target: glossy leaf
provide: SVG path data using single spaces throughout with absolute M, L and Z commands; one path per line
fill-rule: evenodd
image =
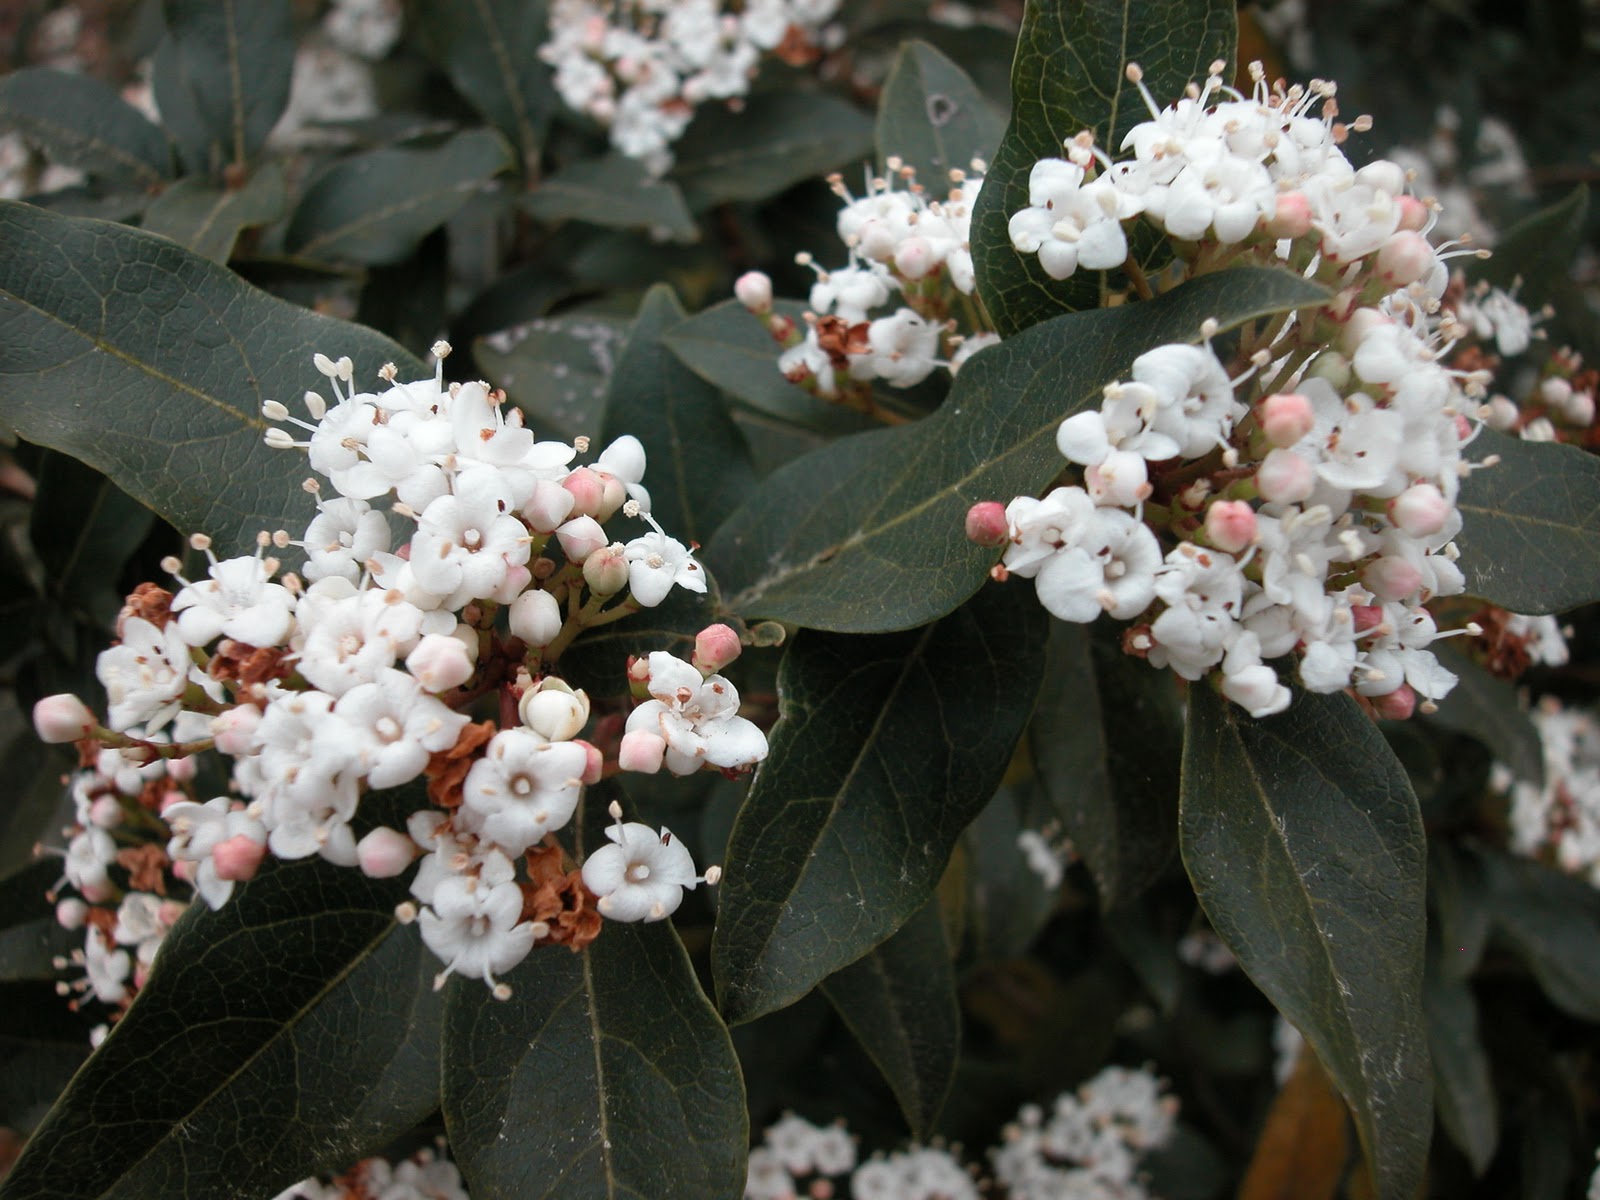
M 0 129 L 15 129 L 44 148 L 52 160 L 109 181 L 148 190 L 173 176 L 173 152 L 165 134 L 103 82 L 85 74 L 45 68 L 26 68 L 0 78 Z
M 474 359 L 487 378 L 506 391 L 540 437 L 596 436 L 603 420 L 609 384 L 632 323 L 626 318 L 598 314 L 576 313 L 535 319 L 486 336 L 474 343 Z
M 524 199 L 523 209 L 545 221 L 578 220 L 605 227 L 646 230 L 679 241 L 693 241 L 698 230 L 677 185 L 653 178 L 639 161 L 619 154 L 612 154 L 602 158 L 577 161 L 540 181 L 536 189 Z
M 1056 893 L 1039 874 L 1029 869 L 1017 839 L 1024 829 L 1037 828 L 1044 820 L 1022 786 L 1002 786 L 964 832 L 960 844 L 966 864 L 964 879 L 966 887 L 963 958 L 981 961 L 1021 957 L 1048 920 L 1055 905 Z
M 1440 973 L 1446 980 L 1465 980 L 1475 972 L 1480 964 L 1491 933 L 1493 906 L 1488 877 L 1481 858 L 1446 838 L 1433 838 L 1429 847 L 1428 884 L 1435 925 L 1443 950 L 1438 959 Z
M 384 361 L 397 362 L 402 379 L 425 372 L 403 349 L 368 329 L 321 316 L 256 290 L 225 269 L 161 237 L 110 223 L 58 216 L 21 204 L 0 204 L 0 368 L 10 380 L 0 400 L 0 419 L 30 441 L 73 455 L 95 467 L 183 531 L 205 531 L 215 537 L 219 554 L 252 548 L 257 530 L 303 529 L 312 509 L 300 486 L 307 469 L 298 454 L 266 448 L 260 406 L 266 398 L 295 403 L 303 391 L 327 384 L 310 362 L 313 351 L 354 357 L 358 381 L 370 381 Z
M 263 163 L 238 189 L 214 185 L 194 175 L 172 185 L 146 209 L 141 224 L 147 231 L 169 237 L 203 257 L 226 264 L 241 230 L 273 223 L 284 215 L 287 199 L 282 167 L 275 162 Z
M 1526 859 L 1500 854 L 1485 854 L 1480 857 L 1489 882 L 1494 929 L 1526 962 L 1550 1001 L 1559 1008 L 1587 1021 L 1600 1021 L 1600 956 L 1593 951 L 1600 942 L 1600 893 L 1583 881 Z
M 1284 714 L 1256 721 L 1203 684 L 1189 688 L 1189 725 L 1184 757 L 1180 836 L 1183 858 L 1206 914 L 1253 981 L 1309 1041 L 1354 1114 L 1380 1200 L 1411 1200 L 1421 1179 L 1432 1125 L 1432 1081 L 1422 1007 L 1426 846 L 1417 803 L 1403 771 L 1374 726 L 1347 695 L 1301 695 Z
M 509 1002 L 496 1001 L 480 980 L 455 979 L 450 984 L 444 1038 L 443 1110 L 453 1153 L 472 1194 L 507 1200 L 704 1200 L 737 1197 L 742 1190 L 748 1131 L 740 1069 L 729 1034 L 705 996 L 672 925 L 608 922 L 597 940 L 580 954 L 555 945 L 536 950 L 504 979 L 514 991 Z
M 68 456 L 45 451 L 36 470 L 37 491 L 30 519 L 29 537 L 44 573 L 46 592 L 56 601 L 99 620 L 109 629 L 123 600 L 116 590 L 116 576 L 150 530 L 155 520 L 150 510 L 117 487 L 110 479 Z
M 1444 977 L 1430 961 L 1425 980 L 1424 999 L 1435 1082 L 1435 1098 L 1441 1126 L 1470 1162 L 1476 1174 L 1482 1175 L 1494 1155 L 1499 1133 L 1497 1106 L 1487 1057 L 1479 1035 L 1478 1007 L 1466 981 Z
M 1028 737 L 1033 764 L 1061 829 L 1092 873 L 1103 909 L 1114 909 L 1131 902 L 1158 877 L 1175 853 L 1183 721 L 1172 678 L 1122 654 L 1115 629 L 1075 625 L 1051 619 L 1043 688 Z
M 444 223 L 512 163 L 510 146 L 494 130 L 464 130 L 437 147 L 422 149 L 404 147 L 379 149 L 339 161 L 308 188 L 291 219 L 287 235 L 288 246 L 301 257 L 375 265 L 393 263 L 408 256 L 427 234 Z
M 876 632 L 917 626 L 951 611 L 981 586 L 998 555 L 965 540 L 964 517 L 972 503 L 1037 493 L 1064 467 L 1054 436 L 1062 419 L 1099 402 L 1104 385 L 1126 375 L 1134 358 L 1159 344 L 1198 341 L 1201 322 L 1211 316 L 1225 329 L 1258 316 L 1316 301 L 1323 291 L 1282 271 L 1257 269 L 1206 275 L 1150 303 L 1064 316 L 982 352 L 960 372 L 944 405 L 928 419 L 843 439 L 782 468 L 721 529 L 706 553 L 734 609 L 749 617 L 765 617 L 838 632 Z
M 412 1127 L 438 1105 L 438 1042 L 443 1003 L 429 983 L 439 964 L 392 910 L 408 893 L 402 880 L 374 881 L 316 858 L 270 866 L 217 912 L 197 902 L 172 929 L 137 1001 L 59 1100 L 0 1189 L 3 1200 L 132 1200 L 143 1197 L 256 1200 L 320 1170 L 340 1170 Z
M 556 102 L 550 68 L 537 54 L 546 37 L 548 0 L 418 0 L 410 9 L 425 47 L 446 71 L 458 92 L 513 144 L 524 175 L 535 176 L 544 139 Z
M 0 880 L 0 983 L 24 980 L 54 980 L 62 974 L 53 965 L 53 959 L 83 947 L 83 932 L 65 930 L 55 918 L 55 904 L 49 897 L 62 874 L 60 859 L 46 858 Z
M 837 434 L 859 432 L 873 427 L 873 422 L 864 415 L 819 398 L 787 380 L 777 366 L 782 349 L 767 332 L 762 320 L 749 312 L 737 299 L 729 299 L 687 318 L 664 335 L 662 341 L 685 365 L 738 401 L 779 420 L 809 430 Z M 807 306 L 799 301 L 775 300 L 773 311 L 799 323 Z
M 873 951 L 823 981 L 822 990 L 889 1083 L 915 1138 L 928 1139 L 954 1079 L 962 1022 L 956 995 L 956 978 L 937 901 L 931 901 Z
M 1004 116 L 994 110 L 965 71 L 928 42 L 914 40 L 903 43 L 880 97 L 876 128 L 876 143 L 880 165 L 895 156 L 914 169 L 919 182 L 937 196 L 944 196 L 950 169 L 969 171 L 972 159 L 990 159 L 1004 130 Z
M 1232 64 L 1237 33 L 1234 3 L 1224 0 L 1028 0 L 1012 68 L 1013 115 L 989 169 L 973 217 L 971 241 L 980 297 L 1002 335 L 1008 336 L 1059 313 L 1093 307 L 1099 302 L 1105 273 L 1083 271 L 1064 281 L 1050 280 L 1034 255 L 1021 255 L 1010 245 L 1009 217 L 1028 205 L 1028 175 L 1039 159 L 1063 157 L 1063 142 L 1086 129 L 1094 131 L 1096 144 L 1115 157 L 1129 129 L 1150 117 L 1142 98 L 1123 72 L 1130 61 L 1141 65 L 1146 85 L 1160 106 L 1176 101 L 1190 81 L 1204 79 L 1213 60 Z
M 801 632 L 792 642 L 778 674 L 780 720 L 770 736 L 771 753 L 753 783 L 729 840 L 712 956 L 720 1007 L 731 1022 L 742 1022 L 794 1002 L 832 972 L 857 960 L 886 939 L 927 901 L 961 832 L 994 794 L 1033 706 L 1043 671 L 1044 613 L 1022 589 L 994 587 L 944 619 L 925 628 L 869 638 Z
M 176 138 L 189 172 L 216 174 L 225 166 L 242 167 L 254 157 L 287 105 L 295 51 L 290 0 L 161 0 L 168 36 L 157 51 L 152 75 L 155 99 L 169 132 Z
M 704 543 L 755 483 L 749 453 L 716 388 L 685 367 L 663 344 L 663 335 L 684 318 L 683 310 L 669 287 L 659 284 L 646 295 L 610 383 L 602 446 L 627 433 L 637 437 L 647 451 L 647 467 L 643 482 L 650 492 L 651 514 L 674 537 L 686 543 Z
M 750 95 L 740 113 L 731 113 L 722 105 L 704 104 L 675 148 L 676 165 L 670 177 L 680 186 L 691 209 L 697 211 L 731 200 L 764 200 L 794 184 L 820 176 L 833 169 L 849 167 L 872 153 L 873 123 L 871 118 L 844 100 L 825 93 L 787 89 Z
M 1600 598 L 1600 545 L 1593 533 L 1600 521 L 1600 459 L 1573 446 L 1520 440 L 1484 428 L 1471 444 L 1475 460 L 1498 456 L 1498 465 L 1474 471 L 1462 484 L 1458 506 L 1465 524 L 1457 540 L 1469 593 L 1515 612 L 1529 614 L 1557 613 Z
M 1458 682 L 1428 718 L 1432 724 L 1477 738 L 1520 779 L 1541 785 L 1545 776 L 1541 738 L 1512 684 L 1491 674 L 1485 667 L 1443 642 L 1431 648 L 1441 664 L 1457 676 Z
M 1553 284 L 1569 275 L 1571 262 L 1583 244 L 1588 221 L 1589 193 L 1587 184 L 1581 183 L 1562 199 L 1514 224 L 1495 240 L 1494 253 L 1487 261 L 1473 264 L 1472 276 L 1508 289 L 1518 287 L 1518 298 L 1531 310 L 1550 299 Z

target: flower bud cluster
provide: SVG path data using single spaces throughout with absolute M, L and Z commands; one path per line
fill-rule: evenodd
M 609 128 L 611 144 L 623 155 L 642 161 L 656 175 L 672 165 L 672 144 L 684 133 L 698 104 L 713 100 L 736 101 L 746 95 L 762 57 L 771 54 L 797 64 L 812 58 L 824 26 L 838 9 L 838 0 L 746 0 L 740 5 L 711 0 L 554 0 L 549 13 L 549 38 L 539 51 L 541 59 L 555 68 L 554 86 L 566 104 Z
M 147 586 L 134 594 L 119 623 L 120 644 L 102 653 L 96 667 L 109 699 L 108 730 L 70 695 L 45 699 L 34 714 L 41 735 L 57 741 L 90 737 L 160 768 L 166 727 L 189 748 L 217 749 L 232 759 L 234 799 L 178 796 L 150 819 L 168 835 L 166 851 L 211 906 L 226 903 L 235 882 L 252 877 L 267 854 L 282 859 L 321 858 L 380 878 L 398 875 L 422 857 L 405 913 L 450 972 L 480 977 L 491 985 L 543 939 L 580 945 L 599 930 L 594 911 L 626 921 L 664 917 L 698 880 L 683 846 L 649 833 L 655 859 L 670 851 L 670 869 L 654 868 L 648 889 L 635 888 L 637 825 L 620 826 L 629 855 L 614 880 L 599 865 L 582 878 L 546 839 L 572 821 L 583 789 L 608 770 L 600 747 L 578 738 L 592 718 L 591 700 L 551 671 L 578 634 L 662 602 L 673 587 L 706 591 L 702 566 L 649 516 L 643 446 L 625 435 L 586 466 L 572 465 L 586 443 L 541 442 L 480 383 L 446 386 L 442 378 L 397 384 L 387 368 L 382 392 L 357 393 L 349 360 L 316 359 L 336 399 L 307 394 L 308 422 L 269 402 L 265 415 L 303 428 L 304 443 L 274 426 L 268 444 L 303 447 L 332 486 L 301 541 L 263 534 L 257 554 L 218 561 L 203 536 L 192 540 L 211 559 L 207 578 L 191 582 L 168 560 L 181 586 L 175 595 Z M 743 771 L 766 756 L 765 734 L 737 713 L 738 693 L 714 671 L 738 655 L 738 634 L 714 624 L 697 639 L 697 667 L 662 653 L 650 657 L 649 698 L 628 721 L 629 736 L 655 741 L 653 769 Z M 434 807 L 413 814 L 404 831 L 378 827 L 357 840 L 353 822 L 366 791 L 395 788 L 425 777 Z M 102 883 L 110 836 L 86 829 L 73 844 L 69 875 L 86 895 Z M 264 551 L 298 545 L 306 551 L 305 579 L 285 574 Z M 602 524 L 618 516 L 641 518 L 650 529 L 626 542 L 612 540 Z M 482 696 L 499 696 L 499 721 L 472 724 L 464 709 Z M 414 528 L 393 550 L 389 520 L 373 503 L 395 498 L 391 509 Z M 546 916 L 572 918 L 554 929 Z
M 1086 623 L 1102 613 L 1132 623 L 1124 648 L 1192 681 L 1216 673 L 1223 693 L 1259 718 L 1285 709 L 1291 694 L 1267 660 L 1293 657 L 1299 684 L 1313 693 L 1355 689 L 1382 716 L 1399 718 L 1444 696 L 1456 681 L 1427 648 L 1440 634 L 1427 604 L 1465 590 L 1454 541 L 1463 524 L 1456 501 L 1490 373 L 1466 352 L 1472 333 L 1447 303 L 1448 270 L 1427 237 L 1429 209 L 1404 193 L 1405 175 L 1382 159 L 1356 170 L 1343 157 L 1332 84 L 1268 89 L 1257 67 L 1255 95 L 1239 97 L 1213 78 L 1165 111 L 1129 132 L 1130 159 L 1112 164 L 1083 136 L 1070 143 L 1071 160 L 1044 160 L 1033 169 L 1031 206 L 1012 216 L 1013 243 L 1061 279 L 1077 268 L 1118 266 L 1127 252 L 1123 223 L 1138 215 L 1162 228 L 1189 276 L 1248 262 L 1285 263 L 1335 292 L 1335 300 L 1248 332 L 1231 368 L 1205 343 L 1161 345 L 1134 359 L 1127 379 L 1106 386 L 1100 406 L 1065 418 L 1056 445 L 1083 481 L 1009 502 L 1001 573 L 1033 578 L 1042 604 L 1060 619 Z M 972 540 L 995 545 L 993 504 L 975 506 L 966 521 Z
M 771 282 L 758 274 L 744 275 L 735 288 L 741 303 L 763 319 L 783 350 L 777 366 L 790 380 L 823 396 L 869 410 L 872 384 L 877 380 L 902 389 L 925 381 L 938 367 L 955 371 L 974 353 L 997 340 L 973 299 L 975 281 L 970 246 L 970 221 L 982 183 L 983 163 L 972 164 L 974 174 L 952 170 L 944 197 L 931 198 L 912 168 L 891 157 L 884 175 L 869 178 L 864 196 L 855 197 L 836 174 L 829 181 L 845 204 L 837 220 L 837 231 L 848 250 L 848 265 L 825 271 L 806 253 L 798 259 L 817 273 L 802 331 L 785 317 L 771 315 Z M 895 303 L 894 311 L 873 316 Z
M 1539 784 L 1515 777 L 1509 769 L 1497 763 L 1492 776 L 1494 786 L 1509 797 L 1510 847 L 1518 853 L 1546 861 L 1600 888 L 1600 724 L 1589 711 L 1566 708 L 1549 696 L 1531 713 L 1543 748 L 1544 782 Z

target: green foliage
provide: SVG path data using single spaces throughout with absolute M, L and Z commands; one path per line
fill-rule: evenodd
M 158 186 L 173 175 L 173 150 L 164 133 L 124 101 L 109 86 L 89 76 L 45 68 L 27 68 L 0 78 L 0 129 L 15 129 L 44 146 L 55 160 L 111 182 L 143 190 Z
M 1125 376 L 1135 357 L 1161 343 L 1198 341 L 1202 321 L 1213 317 L 1223 329 L 1316 300 L 1322 290 L 1284 271 L 1253 269 L 1206 275 L 1148 304 L 1062 316 L 980 353 L 961 371 L 945 404 L 929 419 L 846 438 L 786 465 L 719 530 L 706 553 L 736 612 L 840 632 L 877 632 L 917 626 L 951 611 L 981 586 L 997 555 L 965 541 L 964 517 L 973 502 L 1036 494 L 1062 469 L 1054 433 L 1063 419 L 1098 401 L 1105 385 Z
M 1499 1133 L 1499 1120 L 1487 1056 L 1481 1041 L 1478 1008 L 1470 987 L 1464 980 L 1446 977 L 1436 965 L 1438 955 L 1450 952 L 1432 944 L 1424 984 L 1423 1000 L 1435 1083 L 1435 1101 L 1441 1126 L 1470 1162 L 1475 1173 L 1482 1175 L 1494 1155 Z
M 615 153 L 604 158 L 576 162 L 543 180 L 523 201 L 524 210 L 546 221 L 579 220 L 606 227 L 658 231 L 677 241 L 693 241 L 698 230 L 677 185 L 653 179 L 640 162 Z
M 326 383 L 310 364 L 311 350 L 354 357 L 358 379 L 370 380 L 384 361 L 397 362 L 403 377 L 421 375 L 422 365 L 380 334 L 315 314 L 257 291 L 226 270 L 161 237 L 106 223 L 58 216 L 23 204 L 0 205 L 0 298 L 13 307 L 0 348 L 14 381 L 0 398 L 0 418 L 24 437 L 86 461 L 184 531 L 208 531 L 222 552 L 253 547 L 257 531 L 302 527 L 311 506 L 299 488 L 300 468 L 263 444 L 262 401 L 289 401 Z M 77 399 L 72 409 L 58 403 L 64 389 Z
M 141 225 L 147 231 L 169 237 L 199 255 L 220 263 L 226 263 L 242 230 L 277 222 L 286 212 L 287 194 L 282 168 L 275 162 L 262 163 L 240 187 L 215 186 L 199 176 L 190 176 L 170 186 L 145 209 Z
M 1348 696 L 1303 695 L 1280 716 L 1255 721 L 1205 686 L 1189 692 L 1189 725 L 1184 754 L 1180 839 L 1184 862 L 1210 922 L 1275 1007 L 1305 1035 L 1352 1110 L 1380 1200 L 1410 1200 L 1422 1179 L 1432 1125 L 1432 1079 L 1422 1003 L 1426 847 L 1416 797 L 1380 735 Z
M 1188 82 L 1205 79 L 1213 62 L 1232 63 L 1237 34 L 1234 3 L 1221 0 L 1030 0 L 1025 9 L 1011 74 L 1012 117 L 988 171 L 973 219 L 971 241 L 980 297 L 1000 333 L 1007 337 L 1060 313 L 1093 307 L 1100 302 L 1106 282 L 1099 273 L 1086 271 L 1060 282 L 1049 279 L 1034 256 L 1022 256 L 1011 244 L 1007 228 L 1010 215 L 1028 206 L 1028 175 L 1039 159 L 1063 156 L 1063 143 L 1085 129 L 1094 132 L 1096 144 L 1108 153 L 1117 153 L 1128 130 L 1150 116 L 1136 88 L 1124 77 L 1129 61 L 1142 67 L 1145 85 L 1159 105 L 1179 98 Z
M 936 194 L 942 194 L 950 170 L 969 171 L 972 159 L 988 160 L 997 146 L 1005 124 L 967 74 L 931 44 L 909 40 L 902 47 L 883 89 L 877 116 L 876 143 L 880 166 L 894 156 L 915 170 L 918 182 Z

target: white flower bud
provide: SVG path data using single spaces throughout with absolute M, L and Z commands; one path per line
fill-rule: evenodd
M 648 774 L 658 773 L 663 765 L 667 742 L 659 735 L 645 730 L 638 730 L 624 734 L 619 749 L 619 765 L 622 770 Z
M 229 756 L 243 756 L 255 750 L 254 735 L 263 715 L 260 709 L 250 704 L 242 704 L 213 718 L 210 724 L 210 731 L 218 751 Z
M 540 480 L 535 483 L 533 493 L 521 511 L 534 531 L 549 534 L 569 518 L 575 506 L 575 495 L 561 484 L 548 480 Z
M 363 874 L 370 878 L 390 878 L 400 874 L 410 865 L 417 853 L 417 847 L 409 837 L 392 829 L 380 826 L 370 832 L 357 843 L 356 850 L 357 862 Z
M 55 914 L 59 925 L 68 930 L 76 930 L 83 927 L 88 915 L 89 907 L 82 899 L 70 897 L 59 902 L 56 907 Z
M 590 714 L 590 706 L 586 693 L 581 690 L 574 691 L 559 678 L 547 677 L 538 688 L 524 694 L 519 704 L 519 714 L 524 725 L 546 741 L 555 742 L 571 740 L 582 729 Z
M 78 697 L 68 693 L 46 696 L 35 704 L 33 711 L 33 718 L 36 731 L 41 741 L 56 744 L 76 741 L 90 734 L 98 726 L 94 714 Z
M 430 634 L 423 636 L 405 660 L 407 670 L 427 692 L 437 693 L 460 686 L 471 678 L 475 669 L 474 659 L 464 644 L 453 635 Z
M 618 593 L 629 583 L 629 569 L 624 546 L 620 543 L 615 543 L 594 552 L 583 561 L 583 572 L 586 585 L 597 595 L 606 596 Z
M 598 521 L 589 516 L 580 516 L 561 525 L 555 532 L 563 552 L 570 562 L 581 563 L 592 553 L 608 544 L 608 539 Z
M 526 591 L 512 603 L 509 610 L 509 621 L 512 634 L 531 647 L 542 647 L 555 640 L 563 625 L 561 606 L 551 593 L 541 590 Z
M 772 283 L 770 277 L 760 271 L 752 271 L 741 275 L 734 285 L 735 296 L 742 305 L 753 313 L 763 315 L 771 310 L 773 297 Z

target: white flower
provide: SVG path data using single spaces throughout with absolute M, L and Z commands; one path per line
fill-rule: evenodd
M 352 736 L 353 770 L 366 777 L 369 786 L 376 789 L 394 787 L 420 776 L 431 754 L 453 747 L 468 719 L 427 694 L 411 675 L 393 668 L 379 671 L 373 681 L 355 685 L 338 699 L 333 711 L 346 722 Z
M 639 705 L 628 718 L 625 732 L 643 731 L 658 734 L 666 741 L 665 764 L 674 774 L 687 775 L 707 765 L 727 770 L 743 769 L 765 759 L 768 749 L 766 738 L 758 726 L 737 714 L 739 699 L 735 687 L 719 674 L 703 678 L 695 667 L 667 653 L 658 651 L 649 655 L 649 679 L 647 685 L 652 698 Z
M 1066 279 L 1078 269 L 1107 269 L 1120 265 L 1128 255 L 1128 243 L 1120 221 L 1138 212 L 1128 196 L 1118 192 L 1107 176 L 1083 185 L 1083 168 L 1065 160 L 1047 158 L 1035 164 L 1030 174 L 1030 206 L 1011 216 L 1008 229 L 1013 246 L 1021 253 L 1037 253 L 1042 267 L 1052 279 Z
M 430 907 L 421 910 L 418 921 L 424 944 L 447 965 L 435 985 L 450 973 L 480 978 L 493 987 L 495 974 L 504 974 L 529 954 L 537 935 L 534 924 L 520 921 L 523 899 L 519 886 L 511 880 L 491 886 L 476 877 L 453 876 L 442 880 L 432 892 Z
M 683 544 L 665 534 L 664 530 L 646 513 L 641 512 L 641 516 L 653 527 L 650 532 L 625 544 L 624 553 L 629 565 L 629 589 L 634 600 L 644 607 L 654 607 L 662 602 L 674 585 L 699 593 L 707 591 L 704 570 Z
M 623 484 L 630 499 L 639 503 L 641 512 L 648 512 L 650 508 L 650 496 L 642 484 L 646 466 L 646 456 L 644 448 L 636 437 L 624 434 L 608 445 L 600 454 L 594 465 L 595 470 L 613 477 Z
M 230 839 L 242 835 L 258 843 L 266 842 L 268 832 L 259 821 L 250 816 L 243 806 L 234 807 L 234 802 L 225 796 L 211 799 L 203 804 L 181 801 L 166 807 L 163 817 L 172 833 L 166 850 L 173 860 L 199 863 L 195 879 L 196 889 L 213 909 L 220 908 L 231 896 L 235 880 L 220 878 L 212 855 L 217 846 Z
M 566 825 L 576 808 L 587 763 L 587 750 L 573 741 L 548 742 L 528 730 L 514 728 L 501 731 L 490 742 L 485 755 L 471 766 L 463 787 L 462 812 L 465 826 L 510 855 L 520 854 L 550 832 Z
M 176 713 L 191 673 L 199 673 L 190 663 L 190 649 L 175 620 L 160 628 L 139 617 L 130 617 L 122 623 L 121 644 L 100 652 L 95 673 L 107 692 L 109 704 L 108 725 L 118 732 L 142 723 L 154 731 L 167 723 Z
M 658 833 L 645 824 L 620 822 L 605 829 L 613 845 L 600 847 L 587 857 L 582 870 L 584 885 L 598 896 L 597 911 L 610 919 L 633 922 L 663 920 L 680 906 L 684 889 L 691 889 L 699 883 L 689 851 L 664 828 Z
M 390 529 L 383 514 L 361 500 L 340 497 L 320 503 L 318 512 L 307 527 L 302 544 L 307 552 L 307 563 L 302 573 L 309 582 L 336 575 L 355 584 L 368 559 L 390 547 Z
M 868 333 L 869 351 L 868 360 L 873 374 L 896 387 L 910 387 L 926 379 L 937 365 L 939 327 L 920 317 L 910 309 L 902 308 L 892 315 L 872 321 Z
M 221 635 L 255 647 L 274 647 L 285 641 L 292 626 L 295 597 L 284 586 L 270 582 L 270 573 L 261 557 L 253 555 L 212 562 L 209 569 L 210 579 L 181 588 L 170 605 L 180 633 L 190 646 L 202 647 Z
M 423 512 L 412 540 L 410 566 L 419 586 L 444 597 L 441 607 L 457 609 L 473 599 L 486 598 L 504 585 L 509 568 L 526 564 L 531 556 L 527 530 L 515 516 L 511 493 L 491 470 L 464 471 L 455 481 L 456 493 L 433 500 Z

